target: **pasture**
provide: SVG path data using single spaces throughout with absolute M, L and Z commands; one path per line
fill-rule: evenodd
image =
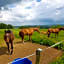
M 64 31 L 60 31 L 59 34 L 58 38 L 55 38 L 55 34 L 51 34 L 50 38 L 49 39 L 55 42 L 61 41 L 64 40 Z M 34 32 L 32 38 L 33 41 L 38 42 L 42 39 L 47 38 L 48 40 L 47 35 L 41 34 L 42 35 L 38 34 L 40 33 Z M 20 40 L 22 39 L 19 37 L 19 33 L 20 29 L 10 29 L 13 31 L 15 38 L 14 42 L 15 41 L 17 40 L 15 39 Z M 5 29 L 0 29 L 0 47 L 3 43 L 1 42 L 5 41 L 3 39 Z M 28 36 L 25 36 L 24 40 L 27 41 L 28 40 Z M 44 30 L 42 31 L 47 31 L 47 29 L 40 29 L 40 31 Z
M 58 38 L 55 38 L 55 34 L 51 34 L 50 38 L 47 37 L 47 35 L 42 34 L 41 35 L 39 33 L 36 32 L 34 32 L 32 36 L 33 47 L 35 43 L 38 43 L 36 44 L 36 48 L 35 49 L 38 47 L 39 44 L 41 44 L 41 48 L 43 45 L 50 46 L 53 45 L 55 43 L 60 41 L 63 41 L 64 40 L 64 31 L 60 31 L 59 34 Z M 19 47 L 19 46 L 24 46 L 21 42 L 21 38 L 19 37 L 19 31 L 20 31 L 20 29 L 11 29 L 13 32 L 15 37 L 14 43 L 15 45 L 14 46 L 16 49 L 15 50 L 17 54 L 21 54 L 16 51 L 19 50 L 17 48 L 19 47 L 19 49 L 21 50 L 21 47 Z M 0 29 L 0 57 L 1 57 L 1 55 L 3 55 L 5 52 L 4 50 L 6 50 L 6 45 L 3 37 L 4 36 L 4 31 L 5 31 L 5 29 Z M 54 58 L 56 58 L 57 56 L 60 56 L 62 52 L 61 51 L 56 50 L 53 48 L 53 51 L 52 51 L 52 49 L 51 49 L 51 54 L 52 56 L 55 56 L 54 53 L 56 53 L 57 52 L 58 54 L 56 55 L 56 57 L 53 57 L 53 59 L 51 60 L 50 58 L 50 61 L 52 61 Z M 56 47 L 57 48 L 64 50 L 64 42 L 62 44 Z M 4 55 L 5 56 L 5 58 L 9 58 L 10 60 L 8 60 L 8 62 L 12 61 L 12 59 L 17 58 L 18 57 L 18 55 L 16 55 L 16 57 L 10 59 L 10 56 L 9 57 L 7 55 Z M 28 42 L 29 39 L 28 36 L 25 36 L 24 40 Z M 32 45 L 30 43 L 32 43 L 30 42 L 29 44 L 30 44 L 29 46 L 27 42 L 27 46 L 26 46 L 26 43 L 24 49 L 26 49 L 25 47 L 28 47 Z M 47 31 L 47 29 L 40 29 L 41 32 L 43 30 L 43 31 Z M 54 53 L 52 54 L 52 52 L 54 51 Z M 21 56 L 21 57 L 24 57 L 21 55 L 19 57 Z M 33 61 L 32 58 L 30 58 Z M 18 45 L 18 47 L 16 47 Z M 29 48 L 27 48 L 29 50 Z M 50 51 L 49 49 L 48 51 Z M 4 51 L 3 53 L 2 51 Z M 32 53 L 29 51 L 30 53 Z M 44 52 L 43 54 L 45 54 Z M 29 55 L 28 53 L 27 55 Z M 45 63 L 45 61 L 43 61 Z M 46 59 L 47 57 L 44 60 Z M 63 46 L 61 47 L 61 46 Z M 25 51 L 27 51 L 25 50 Z M 19 51 L 19 52 L 21 52 Z M 49 54 L 49 52 L 48 53 Z M 47 60 L 47 61 L 49 61 Z M 41 63 L 42 64 L 42 62 Z M 19 44 L 18 44 L 19 43 Z M 40 46 L 39 46 L 40 47 Z M 5 49 L 4 48 L 5 48 Z M 32 48 L 31 48 L 32 49 Z M 34 49 L 34 48 L 33 48 Z M 16 50 L 17 49 L 17 50 Z M 35 50 L 34 50 L 35 51 Z M 14 54 L 13 54 L 14 55 Z M 3 57 L 3 56 L 2 56 Z M 5 61 L 5 60 L 4 60 Z M 46 64 L 47 64 L 47 63 Z

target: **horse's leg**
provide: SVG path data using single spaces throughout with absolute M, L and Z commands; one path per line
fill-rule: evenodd
M 57 34 L 58 33 L 55 33 L 55 39 Z
M 59 31 L 57 34 L 57 39 L 58 37 Z
M 50 32 L 48 35 L 48 39 L 50 36 Z
M 11 55 L 13 52 L 13 42 L 11 40 Z
M 31 41 L 31 35 L 29 35 L 29 41 Z
M 30 40 L 30 35 L 28 35 L 29 37 L 29 42 Z
M 32 43 L 32 34 L 30 37 Z
M 8 52 L 10 52 L 9 45 L 9 44 L 10 43 L 6 42 L 8 48 Z
M 29 35 L 29 40 L 32 41 L 32 35 Z
M 24 43 L 24 34 L 22 37 L 22 43 Z

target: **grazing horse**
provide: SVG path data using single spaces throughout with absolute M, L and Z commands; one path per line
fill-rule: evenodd
M 5 30 L 5 32 L 4 39 L 8 48 L 8 52 L 12 54 L 13 52 L 13 44 L 14 36 L 12 31 L 10 30 Z M 10 50 L 9 44 L 11 44 L 11 48 Z
M 49 32 L 41 31 L 40 34 L 44 34 L 47 35 L 48 33 Z
M 24 36 L 27 35 L 29 36 L 29 40 L 32 40 L 32 35 L 34 31 L 36 31 L 40 33 L 40 32 L 39 28 L 30 28 L 26 29 L 22 29 L 19 33 L 19 35 L 22 39 L 23 44 L 24 42 Z
M 60 28 L 54 28 L 56 29 L 52 28 L 49 28 L 48 31 L 48 36 L 49 38 L 51 33 L 55 33 L 55 38 L 57 34 L 58 37 L 59 32 L 62 30 L 64 30 L 64 27 Z

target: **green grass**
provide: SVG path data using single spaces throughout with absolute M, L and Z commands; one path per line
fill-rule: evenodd
M 34 32 L 32 36 L 32 40 L 39 43 L 39 42 L 46 40 L 51 40 L 51 42 L 54 41 L 52 42 L 56 42 L 64 40 L 64 31 L 61 31 L 59 34 L 58 38 L 55 38 L 55 34 L 51 34 L 49 39 L 46 34 L 45 36 L 44 34 L 42 35 L 38 34 L 40 33 Z M 22 39 L 19 37 L 19 33 L 20 29 L 11 29 L 13 32 L 16 39 Z M 4 34 L 5 29 L 0 29 L 0 45 L 2 43 L 1 40 L 3 40 Z M 28 40 L 29 39 L 28 36 L 25 36 L 25 40 Z M 44 30 L 42 31 L 47 31 L 47 29 L 41 29 L 41 31 Z M 43 39 L 44 39 L 45 40 L 43 40 Z
M 64 39 L 64 31 L 60 31 L 58 37 L 59 38 L 55 38 L 55 34 L 51 34 L 49 39 L 46 34 L 45 36 L 44 34 L 42 35 L 41 36 L 38 32 L 34 32 L 32 36 L 32 41 L 39 44 L 43 45 L 50 46 L 60 41 L 63 41 Z M 13 31 L 15 38 L 15 42 L 22 40 L 21 39 L 19 35 L 19 33 L 20 29 L 10 29 Z M 0 29 L 0 48 L 2 45 L 3 47 L 5 43 L 4 42 L 4 33 L 5 29 Z M 61 55 L 63 56 L 50 64 L 64 64 L 64 55 Z M 64 42 L 60 44 L 56 46 L 54 47 L 58 49 L 64 50 Z M 26 41 L 29 40 L 28 36 L 25 36 L 24 40 Z M 47 31 L 47 29 L 40 29 L 40 31 L 44 30 L 42 31 Z
M 43 45 L 50 46 L 54 44 L 59 41 L 63 41 L 64 39 L 64 31 L 60 31 L 59 34 L 58 38 L 55 38 L 55 34 L 51 34 L 49 39 L 47 36 L 48 35 L 43 35 L 45 34 L 41 35 L 37 32 L 34 32 L 32 36 L 32 41 L 39 44 Z M 21 39 L 19 35 L 19 33 L 20 29 L 10 29 L 13 31 L 15 38 L 16 41 L 14 42 L 16 42 L 18 40 L 22 40 Z M 5 29 L 0 29 L 0 46 L 3 44 L 4 40 L 4 33 Z M 64 48 L 63 44 L 64 45 L 62 42 L 61 46 L 62 44 L 62 47 L 59 45 L 55 47 L 63 50 Z M 29 40 L 29 37 L 27 36 L 26 35 L 24 39 L 25 41 Z M 44 30 L 42 31 L 47 31 L 47 29 L 40 29 L 40 31 Z M 17 40 L 16 40 L 16 39 L 17 39 Z
M 64 52 L 63 55 L 52 62 L 48 64 L 64 64 Z

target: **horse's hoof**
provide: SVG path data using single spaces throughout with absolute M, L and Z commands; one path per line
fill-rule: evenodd
M 24 43 L 24 41 L 21 42 Z
M 12 55 L 13 53 L 13 49 L 10 54 Z
M 23 44 L 25 44 L 24 42 Z

